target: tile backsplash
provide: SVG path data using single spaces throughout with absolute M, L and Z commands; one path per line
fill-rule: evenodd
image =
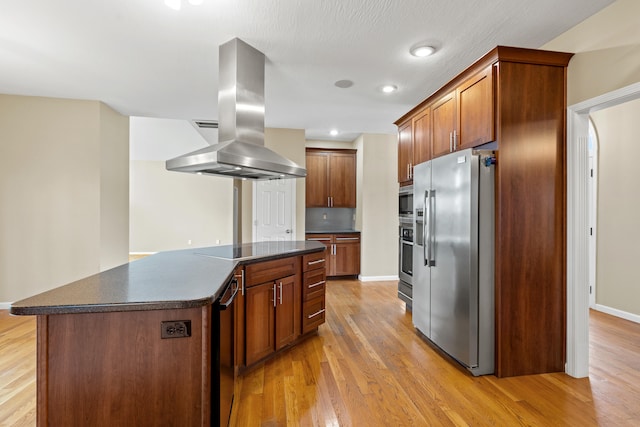
M 355 226 L 355 208 L 306 208 L 306 222 L 305 224 L 307 232 L 311 231 L 318 232 L 343 231 L 354 230 Z

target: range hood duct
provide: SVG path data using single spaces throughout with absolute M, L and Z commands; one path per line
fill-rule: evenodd
M 219 82 L 218 105 L 219 112 L 218 133 L 218 143 L 204 148 L 166 161 L 166 170 L 215 175 L 255 180 L 306 177 L 306 170 L 290 160 L 264 147 L 264 93 L 265 55 L 236 37 L 219 47 Z M 193 123 L 197 127 L 204 127 L 199 123 L 211 123 L 204 121 Z

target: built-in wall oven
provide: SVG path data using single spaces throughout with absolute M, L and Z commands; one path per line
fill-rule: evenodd
M 412 286 L 413 264 L 413 239 L 414 233 L 413 220 L 409 218 L 400 217 L 399 232 L 399 271 L 398 296 L 401 300 L 405 301 L 407 309 L 411 310 L 412 306 Z

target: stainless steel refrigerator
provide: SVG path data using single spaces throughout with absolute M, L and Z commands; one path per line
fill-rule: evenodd
M 415 166 L 414 171 L 414 223 L 413 280 L 413 325 L 428 339 L 467 368 L 474 375 L 492 374 L 494 370 L 494 182 L 495 157 L 492 152 L 475 152 L 469 149 L 452 153 Z

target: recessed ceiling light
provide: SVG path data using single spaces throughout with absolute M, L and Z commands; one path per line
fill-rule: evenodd
M 181 0 L 165 0 L 164 2 L 166 6 L 174 10 L 180 10 L 181 8 Z
M 413 46 L 410 50 L 410 52 L 413 56 L 420 57 L 426 57 L 431 55 L 435 52 L 435 48 L 432 46 L 420 44 L 420 45 Z
M 177 11 L 181 10 L 182 4 L 182 0 L 164 0 L 165 5 L 172 9 Z M 198 6 L 203 4 L 204 0 L 187 0 L 189 4 L 194 6 Z
M 335 86 L 341 88 L 348 88 L 352 86 L 353 86 L 354 82 L 350 80 L 345 80 L 347 79 L 343 80 L 339 80 L 334 83 Z
M 336 136 L 338 135 L 338 131 L 335 129 L 334 129 L 330 131 L 330 135 L 332 136 Z
M 390 93 L 394 92 L 399 88 L 395 85 L 385 85 L 380 89 L 385 93 Z

